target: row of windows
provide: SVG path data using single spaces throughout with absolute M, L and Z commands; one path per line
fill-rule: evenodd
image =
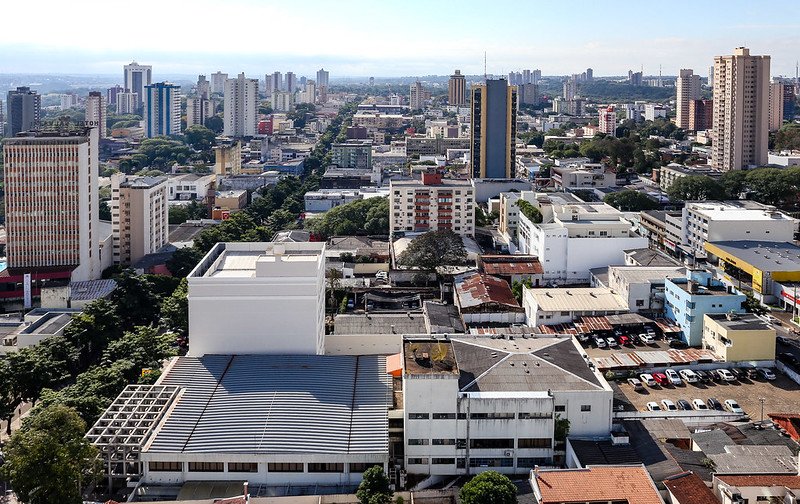
M 478 438 L 470 440 L 470 448 L 475 449 L 509 449 L 514 448 L 514 438 Z M 426 446 L 430 444 L 436 446 L 449 446 L 456 445 L 456 449 L 466 449 L 466 439 L 427 439 L 415 438 L 413 439 L 408 439 L 408 446 Z M 517 441 L 517 448 L 538 449 L 550 449 L 553 441 L 549 438 L 519 438 Z
M 547 419 L 552 417 L 549 412 L 519 412 L 518 415 L 512 412 L 492 412 L 490 413 L 471 413 L 468 418 L 472 420 L 503 419 L 512 419 L 519 418 L 520 420 L 527 419 Z M 426 420 L 431 418 L 434 420 L 461 419 L 467 419 L 467 413 L 433 413 L 429 415 L 428 413 L 409 413 L 408 420 Z M 565 406 L 555 406 L 555 411 L 565 411 Z
M 225 462 L 188 462 L 188 472 L 224 472 Z M 344 473 L 344 463 L 308 463 L 307 472 L 312 473 Z M 149 470 L 156 472 L 183 472 L 183 462 L 172 461 L 164 462 L 153 461 L 148 463 Z M 306 472 L 303 463 L 267 463 L 268 472 Z M 227 471 L 233 473 L 258 473 L 258 462 L 229 462 Z M 350 463 L 348 467 L 350 473 L 362 473 L 376 464 L 364 463 Z

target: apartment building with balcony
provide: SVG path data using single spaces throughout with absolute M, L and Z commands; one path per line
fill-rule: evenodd
M 474 236 L 474 188 L 468 180 L 443 179 L 440 174 L 423 174 L 421 180 L 391 181 L 390 186 L 390 230 L 393 235 L 400 233 L 421 233 L 438 230 L 449 229 L 462 236 Z

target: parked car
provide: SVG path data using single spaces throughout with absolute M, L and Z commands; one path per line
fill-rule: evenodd
M 684 369 L 680 371 L 679 370 L 679 374 L 682 379 L 688 383 L 699 383 L 700 379 L 697 373 L 690 369 Z
M 698 410 L 699 411 L 704 410 L 708 410 L 709 408 L 708 407 L 703 400 L 699 399 L 693 399 L 692 402 L 692 406 L 694 410 Z
M 751 380 L 756 379 L 760 377 L 760 374 L 757 368 L 747 368 L 744 370 L 747 378 Z
M 694 371 L 694 372 L 698 379 L 700 383 L 706 383 L 710 381 L 711 381 L 710 373 L 706 371 L 698 370 Z
M 667 377 L 672 385 L 677 386 L 683 385 L 683 381 L 677 372 L 673 368 L 669 368 L 664 371 Z
M 728 382 L 732 382 L 736 380 L 736 379 L 735 375 L 731 373 L 732 372 L 727 369 L 723 368 L 720 368 L 716 370 L 717 374 L 722 381 Z
M 692 408 L 691 404 L 686 400 L 685 399 L 681 399 L 677 401 L 677 406 L 679 410 L 691 410 Z
M 654 343 L 654 339 L 651 335 L 644 333 L 638 334 L 638 338 L 641 343 L 645 345 L 651 345 Z
M 618 340 L 620 345 L 631 345 L 632 343 L 632 339 L 628 336 L 623 334 L 618 336 Z
M 646 410 L 649 411 L 661 411 L 661 409 L 657 403 L 653 401 L 646 403 Z
M 597 348 L 606 348 L 607 344 L 605 339 L 600 337 L 594 337 L 594 342 Z
M 607 344 L 610 348 L 614 348 L 619 347 L 619 345 L 617 341 L 614 337 L 607 337 L 606 340 Z
M 735 400 L 729 399 L 724 401 L 724 409 L 732 413 L 743 415 L 744 413 L 743 409 L 739 405 Z
M 635 391 L 639 391 L 644 390 L 644 388 L 642 383 L 643 382 L 636 378 L 629 378 L 627 381 L 629 385 L 631 385 Z
M 765 379 L 771 381 L 776 379 L 776 376 L 774 372 L 769 368 L 758 368 L 757 371 L 759 375 L 760 376 Z
M 676 411 L 677 407 L 674 402 L 668 399 L 665 399 L 661 401 L 661 403 L 662 409 L 666 411 Z
M 791 353 L 787 352 L 783 352 L 777 355 L 777 359 L 784 363 L 795 367 L 800 367 L 800 360 Z
M 663 373 L 653 373 L 653 375 L 652 375 L 654 379 L 659 385 L 663 387 L 669 385 L 670 381 L 668 377 Z
M 743 369 L 739 368 L 729 368 L 730 373 L 734 376 L 735 379 L 740 381 L 746 378 L 747 377 L 746 373 Z
M 646 326 L 645 329 L 646 334 L 650 335 L 651 337 L 655 338 L 656 334 L 655 330 L 651 327 L 650 326 Z
M 642 383 L 646 384 L 647 386 L 652 388 L 653 387 L 657 386 L 657 383 L 652 374 L 640 374 L 639 377 Z
M 672 338 L 674 339 L 670 339 L 668 344 L 672 348 L 680 349 L 684 349 L 688 347 L 688 344 L 684 341 L 680 339 L 676 338 Z
M 707 404 L 709 408 L 709 409 L 716 410 L 722 410 L 723 408 L 722 404 L 716 399 L 716 398 L 712 397 L 707 400 Z

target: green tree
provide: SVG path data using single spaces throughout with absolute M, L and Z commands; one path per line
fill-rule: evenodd
M 185 142 L 197 151 L 206 151 L 211 149 L 215 144 L 216 133 L 207 127 L 199 125 L 193 125 L 184 130 L 184 138 Z
M 167 268 L 173 276 L 180 277 L 185 277 L 199 263 L 203 256 L 203 253 L 199 250 L 193 247 L 182 248 L 177 249 L 172 256 L 166 263 Z
M 757 300 L 751 291 L 745 292 L 746 298 L 741 307 L 747 311 L 747 312 L 752 313 L 759 315 L 763 315 L 767 312 L 766 308 Z
M 9 480 L 20 500 L 29 504 L 82 504 L 81 492 L 82 487 L 91 483 L 99 476 L 98 450 L 85 439 L 86 425 L 74 410 L 60 405 L 56 405 L 38 411 L 26 420 L 22 429 L 14 433 L 5 450 L 5 463 L 0 469 L 5 478 Z
M 485 471 L 474 477 L 462 487 L 458 497 L 461 504 L 513 504 L 517 502 L 517 488 L 509 478 L 495 471 Z
M 380 235 L 389 234 L 389 203 L 388 198 L 376 197 L 356 201 L 333 208 L 320 217 L 307 222 L 308 229 L 320 237 L 326 238 L 331 236 L 352 235 L 367 235 L 371 234 Z
M 762 168 L 754 170 L 748 171 L 745 177 L 746 183 L 750 192 L 750 198 L 759 202 L 770 205 L 780 205 L 786 201 L 797 190 L 791 185 L 791 181 L 787 177 L 784 170 L 773 168 Z
M 624 190 L 606 195 L 603 201 L 621 211 L 631 211 L 636 212 L 646 210 L 654 210 L 660 207 L 658 203 L 643 193 L 632 190 Z
M 166 297 L 162 303 L 161 310 L 161 325 L 168 330 L 172 331 L 181 336 L 186 336 L 188 333 L 188 284 L 186 278 L 183 278 L 178 286 L 170 296 Z
M 533 222 L 534 224 L 542 223 L 543 219 L 543 216 L 540 210 L 528 201 L 522 199 L 518 199 L 516 203 L 520 210 L 520 212 Z
M 719 181 L 725 191 L 727 199 L 739 199 L 741 194 L 746 191 L 747 185 L 746 180 L 748 172 L 741 170 L 733 170 L 725 172 L 720 178 Z
M 418 268 L 424 270 L 434 270 L 437 266 L 460 265 L 466 261 L 467 255 L 462 238 L 451 230 L 438 230 L 425 233 L 415 238 L 400 256 L 398 261 L 401 265 Z
M 533 281 L 529 278 L 524 278 L 522 281 L 514 280 L 511 287 L 514 296 L 521 305 L 523 300 L 524 288 L 533 288 Z
M 356 494 L 360 504 L 389 504 L 392 496 L 389 479 L 384 472 L 381 466 L 377 465 L 368 469 L 363 473 L 362 480 L 358 487 Z
M 775 136 L 775 150 L 800 150 L 800 124 L 794 123 L 787 123 L 779 129 Z
M 719 183 L 711 178 L 704 175 L 695 175 L 680 178 L 676 180 L 668 187 L 667 192 L 670 199 L 674 201 L 718 200 L 725 199 L 726 195 L 724 187 Z
M 216 134 L 222 133 L 224 129 L 224 121 L 219 115 L 215 115 L 210 117 L 205 120 L 205 126 Z
M 170 206 L 168 210 L 168 223 L 171 225 L 179 225 L 185 222 L 189 219 L 188 210 L 183 206 Z

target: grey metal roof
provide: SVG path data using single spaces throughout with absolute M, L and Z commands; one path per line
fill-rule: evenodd
M 722 430 L 718 429 L 714 430 L 694 433 L 690 436 L 699 449 L 708 455 L 725 453 L 725 447 L 731 445 L 735 445 L 735 443 L 731 437 Z
M 734 445 L 725 447 L 725 453 L 717 454 L 706 454 L 715 463 L 716 474 L 789 474 L 796 475 L 798 471 L 797 458 L 788 447 L 767 445 L 757 446 L 748 446 Z
M 727 241 L 711 242 L 717 247 L 740 260 L 745 262 L 762 271 L 768 272 L 779 271 L 787 271 L 791 272 L 800 270 L 800 247 L 788 242 L 775 242 L 740 240 L 736 241 Z
M 453 305 L 430 301 L 425 301 L 423 305 L 423 312 L 427 326 L 431 334 L 441 334 L 464 333 L 465 329 L 463 321 L 457 308 Z
M 73 301 L 89 301 L 108 296 L 117 286 L 116 280 L 110 279 L 97 279 L 99 280 L 81 281 L 75 281 L 70 283 L 70 294 Z
M 384 357 L 376 356 L 207 355 L 201 358 L 181 357 L 161 380 L 160 384 L 184 387 L 185 391 L 145 451 L 157 452 L 210 453 L 388 453 L 388 408 L 391 403 L 390 377 L 386 374 Z
M 417 312 L 410 313 L 350 314 L 340 314 L 335 316 L 334 323 L 334 333 L 338 335 L 345 334 L 421 334 L 426 333 L 424 314 Z

